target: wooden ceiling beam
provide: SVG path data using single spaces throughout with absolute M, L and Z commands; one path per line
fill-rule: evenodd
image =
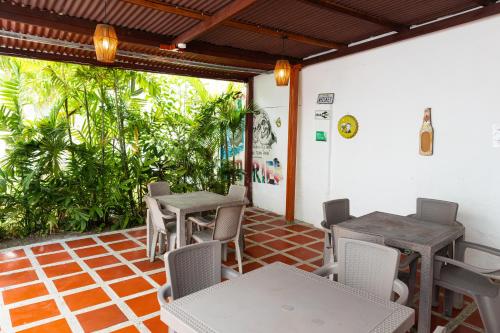
M 0 2 L 0 20 L 13 21 L 30 25 L 39 26 L 85 36 L 92 37 L 97 23 L 90 20 L 66 16 L 48 12 L 15 5 L 5 2 Z M 214 63 L 244 67 L 263 69 L 272 69 L 276 61 L 280 56 L 261 52 L 216 45 L 208 43 L 193 41 L 190 45 L 190 50 L 186 54 L 197 54 L 206 55 L 214 58 Z M 131 29 L 115 27 L 120 42 L 129 44 L 143 48 L 148 49 L 153 53 L 158 54 L 160 45 L 164 44 L 168 45 L 172 43 L 172 38 L 157 34 Z M 290 58 L 290 62 L 299 62 L 299 59 L 294 58 Z
M 207 19 L 202 21 L 193 27 L 184 32 L 180 35 L 174 39 L 173 43 L 174 47 L 180 43 L 187 43 L 195 39 L 205 33 L 213 29 L 243 10 L 254 4 L 258 0 L 237 0 L 224 7 L 218 11 L 212 16 Z
M 320 39 L 291 32 L 263 26 L 255 24 L 246 23 L 235 20 L 226 20 L 221 23 L 221 25 L 234 28 L 236 29 L 248 31 L 280 39 L 284 37 L 302 43 L 332 49 L 339 49 L 346 46 L 345 44 L 327 40 Z M 212 15 L 205 13 L 183 8 L 156 0 L 120 0 L 120 1 L 172 14 L 183 16 L 202 21 L 210 19 Z
M 438 31 L 463 24 L 494 15 L 500 14 L 500 3 L 494 3 L 494 4 L 460 14 L 437 21 L 419 26 L 410 30 L 375 39 L 362 43 L 354 45 L 344 49 L 308 59 L 302 62 L 303 67 L 334 59 L 386 45 Z
M 395 22 L 382 18 L 371 15 L 358 10 L 353 9 L 344 5 L 323 0 L 298 0 L 307 4 L 312 5 L 321 9 L 325 9 L 333 12 L 340 13 L 382 26 L 389 29 L 393 31 L 402 31 L 410 29 L 408 26 Z

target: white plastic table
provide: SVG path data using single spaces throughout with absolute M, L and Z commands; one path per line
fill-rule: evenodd
M 161 320 L 178 333 L 191 333 L 195 332 L 212 333 L 257 333 L 296 332 L 325 333 L 337 332 L 348 333 L 381 332 L 405 332 L 411 328 L 414 322 L 414 310 L 410 308 L 318 276 L 281 263 L 274 263 L 248 273 L 238 278 L 224 282 L 172 302 L 161 308 Z
M 186 214 L 203 212 L 217 209 L 219 206 L 242 203 L 247 203 L 239 200 L 211 192 L 203 191 L 196 192 L 192 192 L 179 194 L 175 194 L 159 196 L 155 196 L 164 206 L 168 210 L 176 214 L 177 234 L 176 241 L 177 249 L 186 245 L 186 237 L 182 235 L 186 235 L 185 224 L 185 218 Z M 151 230 L 151 224 L 148 220 L 148 236 L 147 240 L 149 245 Z M 187 234 L 190 234 L 189 229 Z

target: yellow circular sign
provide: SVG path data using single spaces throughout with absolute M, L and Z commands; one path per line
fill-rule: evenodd
M 355 117 L 350 115 L 345 115 L 339 120 L 338 125 L 338 131 L 341 136 L 347 139 L 353 138 L 357 133 L 358 129 L 358 123 Z

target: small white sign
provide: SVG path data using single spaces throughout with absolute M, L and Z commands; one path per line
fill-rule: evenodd
M 317 104 L 333 104 L 334 100 L 334 93 L 319 93 L 317 99 Z
M 320 120 L 329 120 L 330 118 L 330 112 L 327 110 L 316 110 L 315 113 L 315 119 Z
M 500 148 L 500 124 L 493 124 L 492 127 L 492 144 L 494 148 Z

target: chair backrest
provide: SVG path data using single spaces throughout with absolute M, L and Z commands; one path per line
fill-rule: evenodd
M 148 195 L 146 197 L 145 195 L 145 200 L 148 210 L 148 214 L 151 221 L 157 230 L 164 232 L 165 232 L 165 225 L 163 219 L 162 214 L 160 210 L 160 207 L 158 200 Z
M 359 289 L 361 289 L 385 299 L 390 300 L 392 295 L 394 281 L 397 277 L 400 253 L 396 249 L 373 243 L 359 240 L 344 238 L 338 238 L 338 246 L 337 261 L 339 266 L 338 275 L 338 282 Z
M 237 199 L 242 201 L 246 199 L 247 192 L 247 188 L 246 186 L 238 185 L 230 185 L 229 191 L 227 196 L 231 198 Z
M 171 191 L 168 183 L 164 181 L 160 181 L 156 182 L 150 183 L 147 185 L 148 189 L 148 194 L 153 197 L 157 196 L 166 195 L 170 195 Z
M 416 218 L 420 220 L 443 224 L 450 224 L 456 221 L 458 207 L 457 203 L 439 200 L 423 198 L 417 198 L 417 205 Z
M 172 291 L 172 298 L 176 299 L 209 287 L 221 282 L 221 244 L 217 241 L 210 241 L 201 243 L 190 245 L 168 252 L 165 257 L 167 280 L 170 283 Z
M 332 233 L 334 240 L 334 252 L 335 258 L 337 257 L 338 249 L 337 250 L 338 239 L 341 238 L 354 239 L 373 243 L 378 244 L 384 245 L 384 237 L 379 235 L 375 235 L 371 234 L 358 232 L 342 227 L 338 225 L 331 226 Z
M 218 207 L 216 212 L 215 223 L 213 231 L 213 239 L 215 240 L 224 241 L 228 240 L 233 239 L 239 236 L 240 229 L 244 214 L 245 206 L 243 203 L 238 205 L 234 205 L 222 206 Z
M 340 223 L 350 219 L 350 210 L 349 199 L 337 199 L 333 200 L 327 201 L 323 203 L 323 217 L 327 227 L 331 227 L 332 225 Z

